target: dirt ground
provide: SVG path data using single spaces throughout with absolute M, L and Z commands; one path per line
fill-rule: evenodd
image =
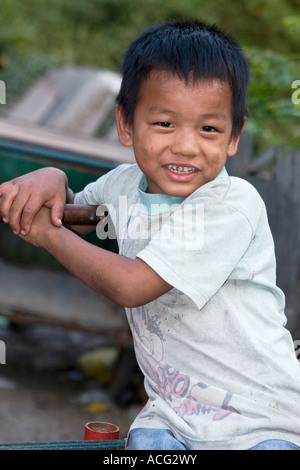
M 129 390 L 124 389 L 125 403 L 121 406 L 111 399 L 109 388 L 100 383 L 98 379 L 86 377 L 78 367 L 78 359 L 84 352 L 107 346 L 104 340 L 98 337 L 42 326 L 24 326 L 5 324 L 0 327 L 0 339 L 6 343 L 6 364 L 0 364 L 0 442 L 15 442 L 73 440 L 82 440 L 85 422 L 98 420 L 111 422 L 120 426 L 120 438 L 125 438 L 130 425 L 142 405 L 133 387 Z

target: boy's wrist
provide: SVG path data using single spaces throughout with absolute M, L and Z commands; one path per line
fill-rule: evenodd
M 39 234 L 38 239 L 38 243 L 40 247 L 51 253 L 53 252 L 53 247 L 54 249 L 55 245 L 59 243 L 59 239 L 62 235 L 62 231 L 68 230 L 64 227 L 56 227 L 53 225 L 49 225 L 46 230 L 41 231 Z

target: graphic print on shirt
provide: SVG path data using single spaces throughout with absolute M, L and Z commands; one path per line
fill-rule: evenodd
M 148 306 L 145 305 L 136 309 L 131 309 L 129 320 L 135 342 L 136 354 L 138 360 L 145 374 L 153 380 L 156 393 L 165 400 L 172 409 L 182 418 L 194 415 L 211 415 L 212 421 L 217 421 L 225 418 L 233 413 L 240 413 L 229 404 L 233 396 L 231 392 L 204 383 L 182 373 L 171 365 L 165 364 L 164 357 L 164 347 L 165 339 L 160 328 L 160 321 L 158 315 L 151 314 L 148 310 Z

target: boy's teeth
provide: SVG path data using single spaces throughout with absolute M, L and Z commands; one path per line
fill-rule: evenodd
M 168 167 L 167 168 L 176 173 L 191 173 L 195 171 L 196 171 L 196 169 L 191 167 L 181 166 L 172 165 L 168 165 Z

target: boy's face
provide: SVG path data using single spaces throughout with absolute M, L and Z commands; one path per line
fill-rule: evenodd
M 221 171 L 225 164 L 227 157 L 236 154 L 239 137 L 231 138 L 232 124 L 232 93 L 229 85 L 218 80 L 204 81 L 188 84 L 178 77 L 162 71 L 152 71 L 147 80 L 143 82 L 135 112 L 133 126 L 126 125 L 121 108 L 117 108 L 116 113 L 117 123 L 120 141 L 125 147 L 133 145 L 136 161 L 145 176 L 148 183 L 148 192 L 167 194 L 173 196 L 186 197 L 193 193 L 199 187 L 213 180 Z

